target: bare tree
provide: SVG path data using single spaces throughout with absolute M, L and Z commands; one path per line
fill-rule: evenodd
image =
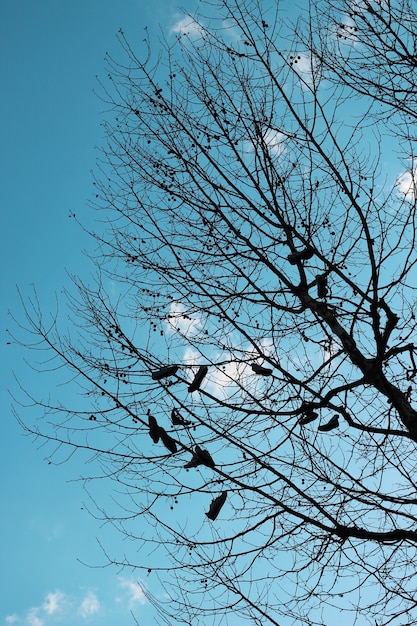
M 96 514 L 111 522 L 132 546 L 123 556 L 108 553 L 109 561 L 147 572 L 164 582 L 169 599 L 153 599 L 167 624 L 330 624 L 341 610 L 348 612 L 347 623 L 403 624 L 417 621 L 416 572 L 417 540 L 415 362 L 416 199 L 411 124 L 416 115 L 416 12 L 407 0 L 323 0 L 292 21 L 276 1 L 267 10 L 261 0 L 218 0 L 204 5 L 174 41 L 163 40 L 158 55 L 141 60 L 120 32 L 125 62 L 109 59 L 109 81 L 101 93 L 109 108 L 106 143 L 95 185 L 95 203 L 105 227 L 91 233 L 97 243 L 97 281 L 73 280 L 79 295 L 69 294 L 74 324 L 66 334 L 55 320 L 48 326 L 35 299 L 24 303 L 29 329 L 60 371 L 69 372 L 86 397 L 82 408 L 33 400 L 46 411 L 39 430 L 20 416 L 25 428 L 51 441 L 51 460 L 61 460 L 62 449 L 90 451 L 106 478 L 116 483 L 112 503 L 97 503 Z

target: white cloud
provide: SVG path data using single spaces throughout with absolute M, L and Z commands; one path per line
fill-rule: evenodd
M 100 605 L 99 601 L 97 597 L 94 593 L 89 591 L 81 603 L 79 609 L 79 613 L 83 618 L 87 618 L 96 613 L 100 611 Z
M 130 610 L 137 604 L 143 605 L 147 603 L 147 599 L 142 587 L 138 582 L 130 579 L 121 579 L 119 582 L 119 586 L 126 591 L 128 598 L 128 603 Z M 117 602 L 122 602 L 122 598 L 117 598 Z
M 265 356 L 270 356 L 272 353 L 272 348 L 274 347 L 274 343 L 272 338 L 270 337 L 263 337 L 259 342 L 259 346 Z M 254 351 L 254 355 L 255 357 L 258 353 Z
M 270 152 L 278 156 L 282 154 L 285 149 L 283 143 L 285 136 L 284 134 L 278 131 L 272 129 L 268 129 L 264 134 L 263 139 L 268 148 Z
M 310 54 L 303 53 L 299 53 L 291 57 L 291 64 L 296 73 L 299 76 L 301 84 L 305 86 L 308 85 L 313 85 L 315 76 L 319 67 L 319 63 L 318 59 Z
M 37 607 L 29 610 L 26 619 L 27 626 L 43 626 L 45 622 L 44 621 L 43 619 L 38 616 L 39 607 L 38 609 Z
M 193 337 L 199 333 L 201 329 L 201 321 L 197 316 L 188 314 L 185 305 L 177 301 L 171 303 L 169 312 L 167 318 L 167 323 L 170 329 L 173 330 L 180 331 L 184 336 Z
M 199 361 L 201 358 L 200 354 L 194 349 L 192 347 L 188 347 L 184 350 L 183 359 L 183 363 L 189 365 L 198 365 Z
M 224 367 L 214 369 L 210 372 L 210 376 L 206 387 L 209 392 L 219 396 L 223 396 L 225 399 L 232 391 L 232 389 L 241 376 L 242 368 L 243 367 L 241 363 L 236 361 L 227 362 Z M 224 360 L 226 359 L 221 359 L 218 360 Z
M 250 153 L 254 151 L 258 146 L 265 145 L 268 150 L 272 155 L 277 156 L 282 155 L 285 151 L 284 143 L 283 142 L 286 137 L 287 136 L 283 133 L 272 128 L 268 128 L 263 134 L 261 139 L 256 137 L 252 138 L 245 142 L 244 151 Z
M 362 12 L 367 10 L 370 3 L 370 5 L 374 4 L 382 6 L 387 4 L 387 0 L 352 0 L 350 6 L 350 12 Z
M 204 31 L 201 25 L 190 17 L 186 16 L 176 21 L 170 29 L 170 33 L 173 34 L 188 35 L 195 36 L 199 35 Z
M 397 185 L 399 192 L 405 196 L 408 200 L 413 201 L 417 199 L 417 168 L 411 168 L 410 170 L 404 173 L 397 178 Z
M 66 594 L 58 590 L 54 593 L 50 593 L 47 595 L 42 608 L 48 615 L 52 615 L 63 610 L 66 606 L 68 601 Z
M 65 620 L 73 614 L 73 607 L 75 599 L 61 591 L 58 590 L 47 594 L 43 603 L 39 606 L 33 607 L 29 609 L 24 617 L 19 617 L 16 613 L 6 617 L 5 622 L 6 626 L 12 626 L 15 624 L 21 624 L 24 626 L 45 626 L 49 624 L 54 624 Z M 78 613 L 82 618 L 86 619 L 97 613 L 101 608 L 99 601 L 96 595 L 91 591 L 86 593 L 79 606 Z
M 263 363 L 263 359 L 260 359 L 258 350 L 250 346 L 245 353 L 244 363 L 231 352 L 219 352 L 214 354 L 212 359 L 213 363 L 220 363 L 225 364 L 219 367 L 210 369 L 207 379 L 206 389 L 211 393 L 225 399 L 233 394 L 241 387 L 254 393 L 265 382 L 265 378 L 255 375 L 251 367 L 252 362 L 270 368 L 270 363 Z M 265 358 L 273 353 L 273 340 L 269 337 L 265 337 L 258 340 L 258 346 Z
M 332 339 L 322 347 L 323 353 L 323 360 L 325 364 L 325 371 L 329 371 L 333 370 L 334 366 L 332 359 L 335 355 L 340 349 L 340 345 Z
M 333 32 L 333 36 L 338 39 L 342 43 L 352 44 L 354 45 L 358 43 L 357 28 L 354 20 L 350 15 L 346 14 L 342 18 L 340 22 L 334 24 Z

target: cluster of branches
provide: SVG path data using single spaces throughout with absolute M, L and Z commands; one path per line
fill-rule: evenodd
M 168 600 L 152 598 L 166 623 L 203 624 L 321 624 L 333 622 L 338 609 L 360 615 L 360 623 L 406 624 L 417 620 L 415 556 L 417 543 L 415 357 L 416 204 L 414 158 L 417 71 L 416 12 L 408 0 L 321 0 L 293 19 L 278 2 L 215 0 L 172 42 L 162 41 L 160 54 L 141 60 L 120 32 L 126 63 L 109 58 L 109 82 L 101 92 L 112 113 L 105 126 L 107 139 L 95 184 L 95 204 L 108 228 L 91 233 L 99 246 L 94 256 L 99 278 L 89 284 L 74 277 L 78 295 L 70 294 L 74 326 L 66 335 L 55 321 L 47 327 L 36 299 L 25 303 L 29 329 L 60 371 L 69 371 L 86 396 L 82 408 L 35 401 L 46 413 L 39 429 L 19 416 L 26 429 L 55 443 L 50 458 L 58 461 L 63 447 L 90 451 L 120 495 L 108 509 L 96 502 L 99 513 L 131 542 L 131 555 L 108 554 L 109 561 L 152 573 L 163 582 Z M 401 185 L 396 178 L 408 166 Z

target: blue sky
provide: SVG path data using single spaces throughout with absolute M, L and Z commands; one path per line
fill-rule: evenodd
M 49 626 L 56 623 L 124 626 L 132 623 L 131 609 L 142 623 L 151 623 L 152 610 L 134 584 L 138 579 L 129 572 L 118 573 L 115 569 L 93 569 L 81 564 L 77 558 L 95 565 L 104 562 L 95 537 L 105 538 L 106 532 L 83 508 L 83 491 L 80 483 L 70 481 L 83 471 L 75 464 L 52 467 L 44 459 L 46 453 L 23 434 L 11 414 L 9 389 L 17 390 L 12 374 L 13 369 L 31 386 L 37 386 L 39 377 L 23 366 L 24 350 L 13 344 L 5 330 L 13 325 L 7 314 L 8 309 L 20 316 L 16 285 L 27 295 L 32 283 L 36 285 L 44 312 L 55 308 L 55 296 L 69 281 L 66 271 L 82 274 L 88 271 L 88 263 L 82 253 L 91 243 L 68 214 L 73 210 L 84 221 L 92 218 L 86 204 L 92 193 L 91 172 L 104 134 L 100 125 L 102 105 L 93 92 L 97 85 L 95 75 L 105 75 L 105 51 L 117 52 L 116 32 L 122 27 L 131 42 L 140 48 L 145 25 L 157 35 L 159 24 L 167 29 L 179 19 L 178 3 L 191 11 L 196 1 L 179 2 L 168 0 L 74 0 L 70 2 L 51 0 L 2 0 L 0 8 L 1 86 L 1 180 L 0 199 L 3 226 L 1 233 L 2 292 L 0 361 L 2 385 L 0 434 L 2 514 L 0 518 L 1 564 L 0 625 Z

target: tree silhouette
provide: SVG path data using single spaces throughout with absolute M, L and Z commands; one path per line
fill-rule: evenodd
M 118 494 L 106 510 L 97 502 L 98 512 L 131 542 L 133 556 L 107 555 L 111 562 L 145 571 L 157 568 L 168 599 L 153 599 L 167 624 L 330 624 L 341 610 L 349 612 L 348 623 L 406 624 L 417 620 L 415 556 L 417 543 L 415 356 L 416 203 L 414 157 L 417 71 L 415 26 L 417 14 L 410 1 L 391 0 L 319 1 L 291 20 L 280 3 L 272 2 L 267 11 L 257 0 L 218 0 L 204 4 L 174 40 L 163 40 L 158 53 L 141 60 L 120 32 L 125 62 L 109 59 L 109 84 L 102 84 L 102 97 L 111 112 L 105 126 L 107 140 L 95 184 L 95 205 L 107 227 L 91 233 L 97 244 L 97 282 L 73 278 L 78 295 L 70 294 L 74 328 L 64 333 L 57 322 L 46 324 L 36 298 L 23 301 L 30 330 L 55 361 L 57 371 L 72 372 L 85 397 L 82 409 L 34 400 L 46 413 L 40 429 L 19 416 L 25 428 L 51 441 L 51 460 L 59 460 L 63 449 L 90 451 L 108 481 L 114 479 Z

